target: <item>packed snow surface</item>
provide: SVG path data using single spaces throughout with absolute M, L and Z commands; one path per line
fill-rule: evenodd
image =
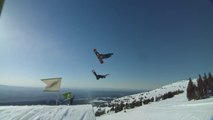
M 35 106 L 0 106 L 0 120 L 94 120 L 96 119 L 94 113 L 92 106 L 93 105 L 84 105 L 66 106 L 67 105 L 59 106 L 45 106 L 37 105 Z

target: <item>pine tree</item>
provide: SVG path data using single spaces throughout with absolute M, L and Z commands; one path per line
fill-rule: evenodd
M 198 100 L 200 98 L 200 94 L 199 90 L 197 86 L 195 86 L 194 90 L 195 88 L 195 100 Z
M 210 92 L 212 96 L 213 94 L 213 78 L 210 72 L 209 71 L 208 80 L 208 84 L 209 94 Z
M 208 85 L 208 81 L 207 76 L 204 72 L 203 83 L 203 88 L 204 96 L 207 96 L 208 92 L 207 85 Z
M 197 81 L 197 88 L 198 92 L 197 90 L 198 94 L 198 97 L 199 99 L 203 97 L 204 95 L 204 85 L 201 75 L 199 75 L 199 77 Z
M 210 94 L 211 94 L 211 82 L 212 76 L 210 72 L 209 72 L 207 80 L 208 80 L 207 89 L 207 93 Z
M 189 78 L 189 80 L 187 90 L 187 98 L 189 101 L 193 99 L 195 99 L 195 85 L 193 83 L 191 78 Z

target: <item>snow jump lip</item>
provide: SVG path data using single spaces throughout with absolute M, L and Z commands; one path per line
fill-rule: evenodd
M 94 120 L 96 119 L 94 113 L 92 106 L 93 105 L 78 105 L 68 106 L 64 105 L 56 106 L 40 105 L 37 105 L 33 106 L 0 106 L 0 120 L 12 120 L 16 119 L 17 120 Z

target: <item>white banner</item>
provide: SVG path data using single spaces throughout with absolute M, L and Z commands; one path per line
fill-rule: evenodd
M 49 78 L 47 79 L 41 79 L 41 81 L 43 81 L 46 85 L 45 89 L 44 90 L 44 91 L 49 92 L 58 92 L 60 89 L 61 79 L 63 78 Z

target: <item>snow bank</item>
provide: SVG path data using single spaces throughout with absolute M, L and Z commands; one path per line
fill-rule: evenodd
M 45 106 L 40 105 L 36 106 L 0 106 L 0 120 L 94 120 L 96 119 L 94 113 L 92 106 L 93 105 L 83 105 L 65 106 L 66 105 L 60 106 L 51 106 L 43 105 Z

